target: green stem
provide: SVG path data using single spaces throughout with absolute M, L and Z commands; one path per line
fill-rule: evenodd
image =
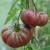
M 15 22 L 14 29 L 16 32 L 19 31 L 20 27 L 19 21 L 20 17 L 20 13 L 17 20 L 18 23 L 16 24 Z M 20 12 L 21 14 L 21 11 Z
M 30 9 L 33 10 L 34 10 L 34 6 L 33 5 L 32 0 L 30 0 Z
M 29 7 L 29 1 L 27 0 L 25 0 L 26 4 L 26 9 L 30 8 Z
M 35 6 L 34 0 L 32 0 L 34 6 L 36 11 L 37 11 L 36 4 Z
M 20 15 L 19 13 L 18 20 L 18 28 L 19 26 L 19 19 Z
M 24 45 L 24 50 L 26 50 L 25 46 Z
M 42 49 L 42 47 L 40 43 L 36 38 L 34 35 L 33 37 L 39 45 Z
M 18 17 L 18 30 L 20 28 L 19 19 L 20 21 L 21 10 Z

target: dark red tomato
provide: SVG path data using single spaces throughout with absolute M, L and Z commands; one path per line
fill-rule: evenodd
M 28 10 L 24 10 L 21 14 L 21 18 L 24 24 L 25 23 L 27 25 L 29 25 L 29 22 L 27 18 L 27 15 L 29 11 Z
M 37 16 L 39 19 L 39 23 L 38 24 L 39 26 L 43 26 L 48 22 L 48 18 L 47 14 L 43 13 L 44 12 L 39 12 L 37 15 Z
M 14 31 L 14 27 L 8 28 L 3 32 L 2 33 L 2 38 L 5 43 L 11 47 L 15 48 L 18 47 L 25 45 L 25 44 L 31 40 L 33 35 L 31 31 L 31 28 L 29 26 L 25 26 L 21 28 L 19 28 L 21 29 L 17 32 Z
M 21 20 L 22 20 L 24 24 L 29 25 L 36 26 L 38 21 L 36 20 L 38 20 L 37 15 L 37 13 L 31 10 L 26 10 L 22 12 L 21 16 Z

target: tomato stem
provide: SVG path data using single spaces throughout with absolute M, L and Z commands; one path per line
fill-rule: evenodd
M 30 1 L 26 0 L 26 9 L 29 9 L 29 2 Z
M 14 31 L 18 32 L 20 30 L 19 26 L 20 25 L 15 23 L 14 27 Z
M 20 15 L 19 13 L 18 20 L 18 29 L 19 27 L 19 19 Z
M 35 11 L 37 11 L 36 4 L 35 6 L 34 0 L 32 0 L 33 4 L 35 8 Z
M 24 45 L 24 50 L 26 50 L 25 46 Z
M 39 45 L 42 49 L 42 47 L 40 43 L 36 38 L 34 35 L 33 37 Z
M 34 10 L 34 9 L 33 5 L 32 0 L 30 0 L 30 9 L 33 10 Z
M 20 11 L 17 21 L 18 21 L 17 25 L 15 22 L 14 29 L 16 32 L 20 30 L 20 23 L 19 22 L 21 11 Z

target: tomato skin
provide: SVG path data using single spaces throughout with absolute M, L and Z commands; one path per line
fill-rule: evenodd
M 33 11 L 30 11 L 27 16 L 29 23 L 29 25 L 36 26 L 37 24 L 37 18 L 38 20 L 37 15 L 37 13 Z
M 48 18 L 47 14 L 46 14 L 42 12 L 38 12 L 37 17 L 39 17 L 39 21 L 38 24 L 39 26 L 43 26 L 47 24 L 48 20 Z
M 36 26 L 37 24 L 37 19 L 38 19 L 36 15 L 37 13 L 31 10 L 26 10 L 22 12 L 21 16 L 21 20 L 22 20 L 24 24 L 29 25 Z
M 16 31 L 15 33 L 14 28 L 10 27 L 12 28 L 6 30 L 6 31 L 2 33 L 2 38 L 5 43 L 11 47 L 16 48 L 24 45 L 32 39 L 33 35 L 31 31 L 31 28 L 26 26 L 22 28 L 20 28 L 20 29 L 17 33 Z
M 24 10 L 21 15 L 21 18 L 24 24 L 25 23 L 27 25 L 29 25 L 29 22 L 27 18 L 27 15 L 29 11 L 28 10 Z
M 2 37 L 3 41 L 7 44 L 7 40 L 11 32 L 7 31 L 8 29 L 6 31 L 2 33 Z

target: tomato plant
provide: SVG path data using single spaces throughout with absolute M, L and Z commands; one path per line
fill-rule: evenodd
M 34 7 L 35 7 L 35 9 L 37 9 L 35 4 L 35 5 L 33 0 L 30 0 L 30 1 L 26 0 L 24 1 L 24 0 L 22 0 L 21 1 L 17 3 L 17 1 L 15 1 L 15 3 L 12 6 L 8 14 L 8 16 L 7 18 L 5 24 L 7 24 L 7 22 L 9 22 L 12 19 L 13 22 L 12 22 L 12 25 L 17 24 L 16 26 L 13 26 L 13 27 L 8 27 L 8 28 L 5 28 L 2 30 L 2 38 L 6 45 L 7 44 L 8 46 L 15 48 L 22 46 L 28 43 L 27 42 L 29 42 L 32 39 L 33 36 L 33 39 L 35 39 L 37 41 L 35 42 L 35 46 L 37 49 L 36 44 L 38 46 L 37 43 L 40 45 L 41 48 L 40 42 L 39 44 L 38 37 L 36 35 L 38 35 L 39 32 L 38 29 L 36 28 L 36 26 L 43 26 L 47 24 L 48 21 L 48 17 L 47 14 L 43 13 L 43 12 L 39 12 L 36 10 L 34 11 Z M 22 23 L 20 23 L 20 18 L 25 26 L 20 27 L 20 24 L 22 24 Z M 18 9 L 20 11 L 20 13 L 18 12 Z M 35 33 L 35 36 L 32 33 Z M 33 49 L 34 50 L 34 48 L 33 48 L 34 46 L 32 47 Z M 24 10 L 24 8 L 27 8 Z M 19 6 L 18 8 L 17 6 Z M 16 14 L 17 12 L 18 14 Z M 21 16 L 21 19 L 20 16 Z M 21 3 L 19 4 L 19 3 Z M 20 5 L 20 4 L 22 4 Z M 16 5 L 18 5 L 16 6 Z M 34 7 L 33 6 L 34 5 Z M 16 27 L 16 26 L 18 26 Z M 30 27 L 30 26 L 32 26 Z M 32 32 L 32 31 L 34 31 Z M 31 42 L 32 43 L 32 41 Z M 26 1 L 26 2 L 25 2 Z M 17 4 L 16 3 L 17 3 Z M 33 4 L 32 3 L 33 3 Z M 39 9 L 39 8 L 38 8 Z M 20 10 L 19 9 L 20 9 Z M 23 10 L 24 10 L 24 11 Z M 14 19 L 14 20 L 13 20 Z M 36 29 L 37 29 L 37 30 Z M 37 31 L 37 32 L 36 31 Z M 37 42 L 37 43 L 36 42 Z M 24 50 L 25 50 L 25 49 Z

